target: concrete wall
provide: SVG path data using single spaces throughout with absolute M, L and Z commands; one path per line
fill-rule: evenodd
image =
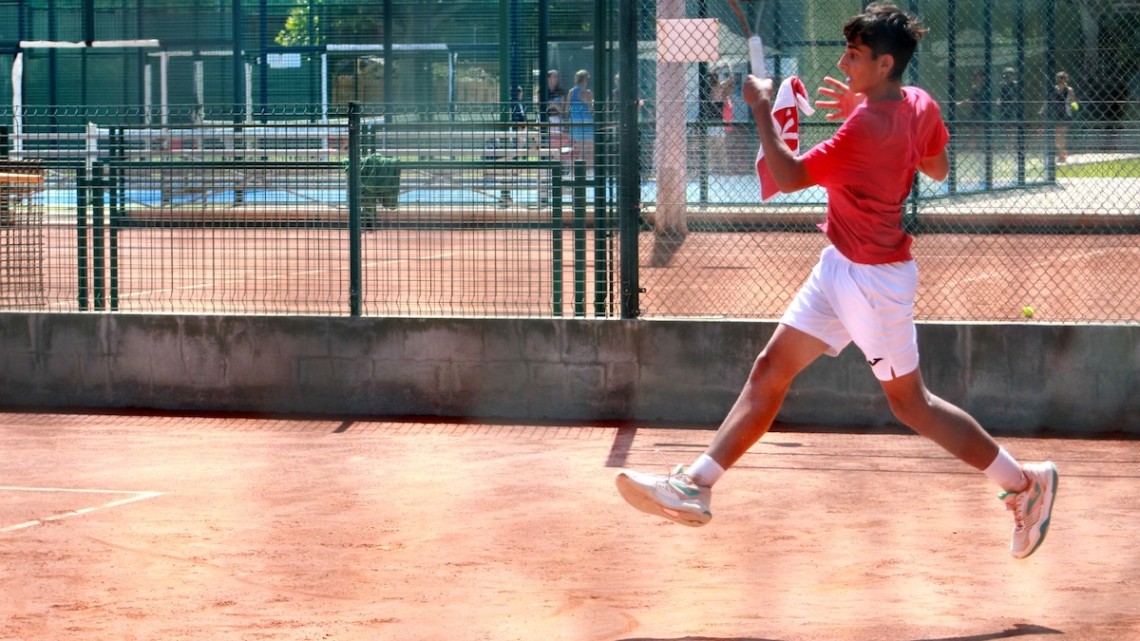
M 0 313 L 0 406 L 123 408 L 357 415 L 426 415 L 498 418 L 669 421 L 716 425 L 733 402 L 756 356 L 776 326 L 769 322 L 428 319 Z M 1022 324 L 919 325 L 924 377 L 932 391 L 968 410 L 988 427 L 1007 433 L 1029 433 L 1045 427 L 1065 433 L 1140 432 L 1140 326 L 1065 326 Z M 821 358 L 797 380 L 779 418 L 782 422 L 821 425 L 882 425 L 893 420 L 878 385 L 857 350 L 851 347 L 837 359 Z

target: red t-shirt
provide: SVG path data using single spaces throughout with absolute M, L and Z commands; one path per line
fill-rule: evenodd
M 826 222 L 820 225 L 834 246 L 851 261 L 864 264 L 881 264 L 911 259 L 910 247 L 912 238 L 902 230 L 902 211 L 911 189 L 917 165 L 922 159 L 942 152 L 948 143 L 949 134 L 941 118 L 940 108 L 927 92 L 915 87 L 902 87 L 903 99 L 864 104 L 855 109 L 834 136 L 811 149 L 802 157 L 805 169 L 815 182 L 827 190 L 828 201 Z

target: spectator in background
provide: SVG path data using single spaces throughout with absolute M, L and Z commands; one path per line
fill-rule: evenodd
M 593 92 L 588 86 L 590 77 L 589 72 L 583 69 L 575 73 L 575 85 L 567 94 L 566 101 L 567 111 L 571 125 L 569 133 L 573 149 L 572 154 L 575 161 L 584 160 L 588 170 L 592 170 L 594 163 Z
M 1011 67 L 1006 67 L 1003 71 L 1002 81 L 999 87 L 997 105 L 1005 140 L 1007 153 L 1012 151 L 1016 136 L 1017 125 L 1023 121 L 1023 98 L 1020 84 L 1016 77 L 1016 70 Z
M 958 116 L 958 120 L 964 121 L 963 133 L 967 150 L 972 151 L 976 149 L 978 141 L 982 136 L 989 120 L 990 110 L 990 96 L 986 80 L 986 72 L 980 68 L 973 73 L 970 94 L 966 99 L 957 102 L 956 106 L 962 109 Z
M 558 70 L 552 69 L 547 72 L 547 91 L 546 104 L 544 105 L 545 121 L 552 123 L 561 123 L 565 109 L 565 97 L 566 93 L 560 83 L 560 75 Z
M 527 119 L 526 107 L 523 102 L 523 90 L 521 86 L 515 86 L 512 90 L 510 109 L 510 118 L 512 123 L 526 123 Z
M 568 166 L 568 153 L 565 157 L 562 151 L 570 145 L 561 126 L 566 110 L 566 93 L 560 83 L 560 75 L 558 70 L 552 69 L 547 72 L 547 99 L 543 111 L 545 119 L 549 126 L 548 133 L 548 141 L 549 147 L 553 152 L 553 158 L 562 161 L 564 174 Z
M 1063 165 L 1067 160 L 1067 154 L 1066 143 L 1068 122 L 1072 119 L 1079 107 L 1074 89 L 1068 83 L 1069 77 L 1066 71 L 1058 71 L 1055 77 L 1055 85 L 1048 91 L 1045 103 L 1042 108 L 1042 113 L 1055 127 L 1056 162 Z
M 1003 71 L 1003 78 L 999 90 L 998 100 L 999 116 L 1003 122 L 1020 122 L 1023 118 L 1023 100 L 1020 84 L 1016 78 L 1016 71 L 1011 67 L 1006 67 Z
M 714 69 L 710 81 L 710 101 L 712 105 L 713 117 L 723 124 L 709 127 L 709 148 L 712 161 L 712 170 L 717 173 L 725 173 L 729 166 L 727 159 L 727 135 L 732 129 L 732 122 L 734 118 L 734 107 L 732 96 L 735 90 L 735 79 L 728 65 L 720 62 Z

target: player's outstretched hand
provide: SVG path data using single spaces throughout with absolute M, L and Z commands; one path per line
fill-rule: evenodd
M 829 77 L 825 77 L 824 82 L 832 87 L 821 87 L 816 91 L 831 100 L 817 99 L 814 106 L 818 109 L 828 110 L 832 112 L 825 115 L 826 120 L 831 121 L 845 120 L 866 98 L 864 94 L 851 92 L 846 84 L 836 79 Z
M 762 79 L 750 74 L 747 77 L 742 86 L 742 91 L 743 97 L 746 103 L 751 106 L 757 106 L 761 100 L 771 102 L 774 93 L 772 80 L 766 78 Z

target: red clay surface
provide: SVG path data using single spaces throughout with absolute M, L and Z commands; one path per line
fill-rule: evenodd
M 1061 470 L 1060 492 L 1048 541 L 1030 560 L 1014 561 L 1006 551 L 1011 522 L 988 480 L 915 435 L 779 431 L 762 440 L 716 487 L 711 524 L 695 530 L 656 520 L 623 504 L 611 481 L 619 466 L 655 469 L 694 458 L 712 436 L 708 430 L 251 418 L 0 413 L 0 442 L 5 460 L 0 479 L 0 639 L 167 640 L 633 640 L 778 641 L 837 639 L 850 641 L 1129 640 L 1140 636 L 1140 441 L 1003 438 L 1001 443 L 1022 460 L 1052 458 Z

